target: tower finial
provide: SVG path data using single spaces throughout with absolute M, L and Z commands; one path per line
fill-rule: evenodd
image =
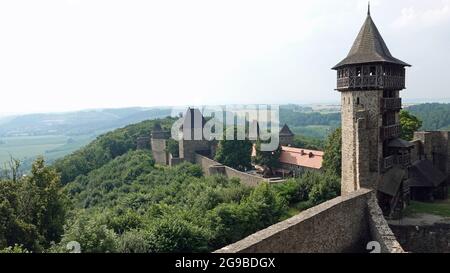
M 368 14 L 367 12 L 368 16 L 372 15 L 370 13 L 370 1 L 368 1 Z

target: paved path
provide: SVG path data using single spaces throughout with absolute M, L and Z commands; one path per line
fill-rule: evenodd
M 420 214 L 413 214 L 415 215 L 409 217 L 405 217 L 399 220 L 388 220 L 388 223 L 394 225 L 412 225 L 417 226 L 432 225 L 437 223 L 450 224 L 450 217 L 445 218 L 445 217 L 430 214 L 426 214 L 422 213 Z

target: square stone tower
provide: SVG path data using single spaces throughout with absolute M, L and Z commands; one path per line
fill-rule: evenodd
M 151 146 L 153 157 L 156 163 L 159 164 L 164 165 L 168 165 L 169 163 L 169 155 L 167 149 L 167 140 L 168 140 L 170 136 L 170 132 L 166 131 L 164 131 L 159 123 L 155 123 L 155 124 L 152 130 L 151 137 Z
M 199 109 L 195 108 L 189 108 L 184 116 L 183 123 L 181 129 L 183 138 L 179 142 L 179 147 L 180 157 L 189 162 L 194 163 L 196 162 L 195 154 L 198 153 L 203 154 L 201 155 L 211 156 L 211 148 L 212 142 L 204 138 L 203 131 L 204 126 L 206 121 Z
M 343 195 L 359 189 L 361 187 L 377 189 L 379 183 L 385 173 L 399 161 L 404 153 L 406 158 L 409 147 L 405 142 L 398 139 L 400 135 L 399 112 L 401 108 L 401 100 L 399 96 L 399 91 L 405 88 L 405 68 L 410 65 L 393 57 L 386 45 L 371 17 L 369 8 L 367 17 L 347 57 L 332 68 L 337 71 L 337 91 L 341 92 L 342 136 L 342 191 Z

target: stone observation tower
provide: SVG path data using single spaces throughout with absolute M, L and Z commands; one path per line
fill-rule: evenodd
M 342 195 L 355 191 L 362 187 L 374 189 L 379 189 L 381 183 L 390 188 L 390 181 L 384 181 L 386 176 L 396 180 L 402 181 L 402 174 L 389 174 L 391 169 L 405 170 L 410 161 L 409 153 L 411 146 L 409 142 L 399 139 L 400 134 L 399 113 L 401 106 L 399 91 L 405 88 L 405 68 L 410 65 L 392 56 L 375 24 L 371 18 L 369 5 L 367 17 L 347 57 L 332 68 L 337 71 L 337 91 L 341 92 L 342 136 Z M 401 185 L 396 185 L 397 191 Z

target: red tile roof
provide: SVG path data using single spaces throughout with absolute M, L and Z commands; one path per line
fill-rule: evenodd
M 283 145 L 279 161 L 282 163 L 316 169 L 321 169 L 322 165 L 323 158 L 324 152 L 321 151 L 311 150 L 300 148 L 295 148 L 284 146 Z M 257 146 L 253 145 L 252 153 L 252 157 L 256 157 L 256 147 Z
M 310 150 L 299 148 L 294 148 L 290 147 L 282 146 L 282 149 L 280 157 L 280 162 L 282 163 L 311 168 L 316 169 L 320 169 L 322 166 L 323 157 L 324 153 L 321 151 Z

